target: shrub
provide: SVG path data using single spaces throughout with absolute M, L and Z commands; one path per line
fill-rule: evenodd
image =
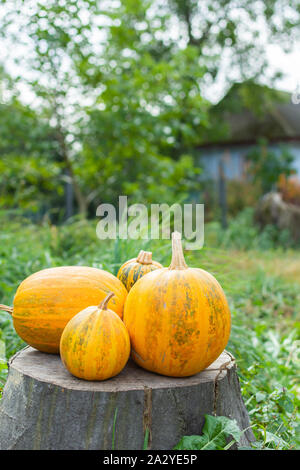
M 283 174 L 279 176 L 278 185 L 278 189 L 282 196 L 282 198 L 285 202 L 293 204 L 300 206 L 300 182 L 299 178 L 295 177 L 296 176 L 288 178 L 284 175 Z

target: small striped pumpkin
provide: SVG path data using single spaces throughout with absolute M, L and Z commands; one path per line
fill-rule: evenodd
M 163 267 L 161 264 L 153 260 L 152 259 L 152 252 L 148 252 L 141 250 L 136 258 L 131 259 L 124 263 L 120 268 L 118 272 L 117 276 L 124 285 L 128 292 L 136 282 L 139 279 L 146 274 L 150 272 Z
M 74 316 L 67 324 L 62 334 L 60 344 L 60 353 L 62 361 L 65 366 L 71 374 L 81 379 L 95 381 L 103 381 L 116 375 L 123 369 L 127 362 L 130 354 L 130 339 L 125 325 L 116 313 L 107 309 L 107 303 L 114 294 L 110 293 L 102 302 L 99 306 L 91 306 Z

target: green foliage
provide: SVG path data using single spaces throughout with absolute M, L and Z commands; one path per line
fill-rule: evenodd
M 263 193 L 269 192 L 271 190 L 275 189 L 281 175 L 287 176 L 287 177 L 294 173 L 293 166 L 294 158 L 286 146 L 281 146 L 280 152 L 278 152 L 271 150 L 267 147 L 267 140 L 261 139 L 258 145 L 249 152 L 247 156 L 247 160 L 250 164 L 248 170 L 250 175 L 252 175 L 254 182 L 258 182 L 260 185 Z
M 53 130 L 42 116 L 29 107 L 22 104 L 15 94 L 6 99 L 0 94 L 0 151 L 1 155 L 0 166 L 0 205 L 9 208 L 22 208 L 33 212 L 44 211 L 56 205 L 59 198 L 63 193 L 62 182 L 60 175 L 60 164 L 56 146 L 53 140 Z M 6 77 L 2 76 L 2 83 Z M 15 93 L 12 88 L 10 93 Z
M 254 208 L 248 207 L 243 210 L 234 218 L 229 221 L 229 225 L 226 230 L 222 229 L 219 222 L 210 222 L 206 227 L 206 238 L 210 240 L 216 245 L 223 248 L 233 248 L 245 250 L 268 250 L 278 248 L 286 249 L 290 247 L 298 247 L 299 243 L 293 241 L 288 230 L 279 229 L 273 225 L 267 225 L 261 231 L 255 223 L 254 218 Z
M 257 446 L 263 448 L 270 448 L 289 449 L 293 447 L 299 448 L 299 398 L 297 394 L 299 371 L 299 324 L 297 320 L 299 305 L 299 287 L 288 284 L 277 278 L 267 277 L 262 273 L 257 273 L 247 277 L 243 290 L 239 295 L 235 295 L 235 301 L 232 307 L 233 320 L 231 337 L 227 347 L 236 358 L 242 387 L 243 395 L 258 442 Z
M 259 186 L 252 181 L 248 181 L 236 179 L 231 180 L 227 180 L 226 184 L 228 215 L 230 217 L 235 217 L 242 211 L 247 208 L 256 206 L 257 202 L 261 196 L 261 191 Z
M 104 52 L 105 62 L 101 76 L 102 91 L 97 98 L 97 108 L 88 108 L 89 126 L 84 132 L 83 148 L 84 160 L 82 169 L 86 182 L 95 193 L 94 203 L 98 205 L 99 197 L 113 201 L 118 194 L 126 194 L 140 202 L 174 201 L 174 196 L 183 200 L 196 185 L 195 177 L 199 172 L 193 166 L 192 156 L 196 145 L 201 142 L 202 129 L 206 126 L 207 121 L 206 112 L 207 104 L 201 95 L 198 81 L 203 77 L 204 69 L 198 62 L 198 54 L 196 48 L 190 47 L 180 50 L 169 51 L 167 57 L 153 55 L 152 50 L 156 43 L 153 35 L 156 29 L 147 15 L 147 5 L 139 1 L 133 8 L 131 2 L 123 2 L 118 9 L 114 9 L 111 16 L 121 20 L 110 28 L 108 42 Z M 96 195 L 99 182 L 102 188 L 102 194 Z M 91 72 L 91 80 L 87 76 L 86 81 L 93 81 L 95 74 Z M 142 39 L 149 34 L 149 42 Z M 95 155 L 100 155 L 96 162 Z
M 2 331 L 0 329 L 0 398 L 1 396 L 1 391 L 3 386 L 4 386 L 7 375 L 7 363 L 6 358 L 5 341 L 2 339 L 3 335 Z
M 189 43 L 199 48 L 208 70 L 207 82 L 211 83 L 219 73 L 221 63 L 224 68 L 224 75 L 228 82 L 234 76 L 236 80 L 241 81 L 249 77 L 267 76 L 269 71 L 265 45 L 274 41 L 285 50 L 290 50 L 291 42 L 299 37 L 299 10 L 294 2 L 290 0 L 274 0 L 266 2 L 261 0 L 252 3 L 247 0 L 224 0 L 200 2 L 196 0 L 169 0 L 171 10 L 179 21 L 182 29 L 182 36 Z M 226 64 L 223 59 L 226 53 Z M 273 76 L 278 74 L 277 69 Z
M 202 435 L 198 436 L 184 436 L 174 448 L 177 450 L 228 450 L 234 443 L 239 441 L 242 433 L 237 424 L 236 421 L 223 416 L 217 416 L 205 415 L 205 423 L 202 430 Z M 230 443 L 227 442 L 230 438 Z

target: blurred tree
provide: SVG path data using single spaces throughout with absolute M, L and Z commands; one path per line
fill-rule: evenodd
M 224 56 L 230 51 L 229 68 L 255 76 L 263 73 L 266 63 L 263 57 L 261 36 L 266 31 L 271 38 L 287 45 L 287 37 L 296 34 L 295 25 L 299 19 L 299 8 L 287 0 L 273 0 L 266 5 L 262 0 L 256 2 L 228 0 L 201 2 L 194 0 L 121 0 L 123 2 L 90 0 L 2 0 L 2 35 L 10 64 L 13 60 L 20 73 L 17 81 L 35 96 L 33 106 L 53 131 L 53 141 L 60 160 L 60 180 L 69 178 L 73 186 L 78 210 L 83 214 L 102 201 L 114 201 L 119 194 L 127 194 L 140 200 L 150 201 L 183 198 L 197 182 L 192 158 L 198 144 L 202 142 L 205 129 L 209 127 L 208 104 L 202 97 L 202 88 L 207 83 L 207 77 L 215 77 L 220 68 Z
M 58 148 L 55 142 L 53 129 L 49 126 L 48 122 L 28 106 L 21 103 L 15 90 L 11 78 L 1 69 L 0 74 L 0 198 L 2 207 L 11 208 L 24 208 L 34 212 L 48 209 L 52 206 L 57 206 L 63 193 L 63 187 L 58 178 L 60 171 Z
M 87 209 L 86 197 L 80 183 L 80 175 L 77 174 L 80 163 L 80 153 L 75 151 L 80 145 L 77 135 L 77 121 L 83 118 L 81 112 L 83 107 L 81 102 L 85 97 L 85 90 L 76 71 L 78 66 L 82 68 L 87 56 L 91 51 L 89 39 L 92 33 L 93 19 L 98 11 L 97 2 L 86 0 L 78 2 L 73 0 L 61 1 L 50 0 L 32 1 L 26 4 L 21 0 L 2 1 L 5 5 L 4 26 L 1 31 L 4 38 L 11 46 L 22 43 L 21 47 L 14 54 L 10 54 L 20 68 L 22 74 L 18 78 L 19 82 L 27 85 L 27 90 L 33 92 L 37 109 L 42 110 L 43 117 L 48 120 L 48 125 L 53 129 L 53 136 L 61 164 L 61 177 L 72 183 L 79 213 L 86 213 Z
M 124 192 L 142 200 L 184 198 L 195 181 L 198 170 L 194 169 L 191 152 L 201 137 L 201 130 L 206 124 L 205 110 L 208 105 L 201 96 L 198 81 L 205 71 L 198 63 L 194 47 L 174 51 L 169 57 L 156 57 L 148 50 L 162 44 L 151 35 L 151 47 L 145 38 L 144 20 L 154 34 L 162 26 L 152 27 L 153 20 L 146 19 L 150 4 L 140 0 L 136 2 L 127 1 L 118 8 L 108 2 L 104 6 L 99 2 L 91 0 L 73 1 L 32 1 L 29 8 L 24 8 L 22 0 L 7 0 L 6 5 L 6 26 L 2 31 L 12 44 L 24 38 L 24 43 L 29 53 L 17 58 L 23 74 L 19 80 L 29 86 L 54 132 L 54 137 L 62 163 L 61 167 L 71 178 L 79 211 L 85 214 L 91 202 L 93 207 L 101 201 L 111 201 Z
M 211 83 L 220 72 L 224 77 L 225 81 L 242 81 L 268 75 L 270 80 L 282 75 L 282 71 L 278 70 L 272 75 L 268 67 L 268 61 L 266 50 L 267 44 L 278 44 L 284 51 L 289 52 L 300 36 L 300 6 L 298 0 L 256 0 L 255 2 L 247 0 L 209 0 L 205 1 L 193 0 L 167 0 L 171 11 L 179 21 L 181 36 L 183 41 L 198 48 L 201 59 L 207 68 L 207 83 Z
M 163 49 L 162 45 L 155 37 L 155 33 L 161 30 L 164 17 L 148 18 L 149 3 L 139 0 L 123 2 L 120 6 L 107 13 L 112 20 L 107 32 L 107 40 L 103 53 L 101 72 L 101 92 L 97 98 L 96 104 L 87 109 L 90 124 L 83 129 L 84 176 L 92 187 L 96 189 L 99 185 L 107 187 L 111 198 L 122 192 L 133 196 L 140 201 L 173 201 L 185 197 L 197 182 L 196 175 L 199 171 L 193 167 L 193 157 L 197 146 L 202 140 L 203 131 L 207 125 L 207 113 L 208 103 L 202 98 L 199 83 L 205 69 L 199 65 L 197 49 L 192 46 L 163 53 L 160 57 L 152 52 Z M 90 66 L 88 75 L 84 74 L 86 82 L 93 84 L 99 67 L 97 63 Z M 100 156 L 95 163 L 95 155 Z

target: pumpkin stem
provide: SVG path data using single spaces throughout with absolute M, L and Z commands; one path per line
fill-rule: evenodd
M 107 309 L 107 305 L 109 301 L 115 294 L 113 292 L 109 292 L 108 294 L 99 305 L 98 308 L 102 310 L 106 310 Z
M 181 240 L 181 234 L 178 232 L 173 232 L 172 235 L 172 258 L 171 263 L 169 267 L 170 270 L 177 269 L 187 269 L 188 267 L 186 263 L 184 258 Z
M 152 264 L 152 252 L 148 252 L 141 250 L 139 253 L 138 257 L 136 259 L 137 262 L 143 264 Z
M 13 313 L 13 307 L 5 306 L 7 305 L 0 304 L 0 310 L 1 310 L 5 311 L 11 314 Z

